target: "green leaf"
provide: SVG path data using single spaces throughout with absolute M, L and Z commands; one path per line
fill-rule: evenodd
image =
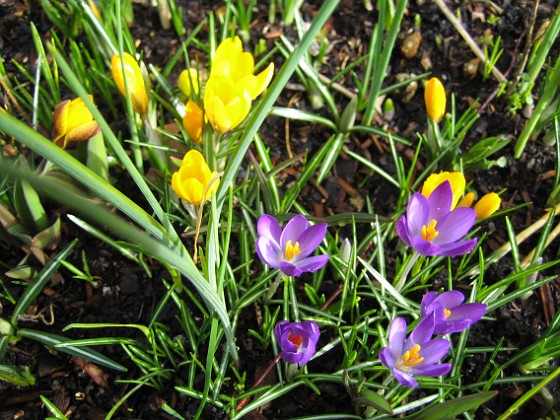
M 434 405 L 415 416 L 407 417 L 408 418 L 416 420 L 447 420 L 466 412 L 477 408 L 491 399 L 495 397 L 498 393 L 497 391 L 487 391 L 458 398 Z
M 57 406 L 46 397 L 42 395 L 41 394 L 40 398 L 42 402 L 45 406 L 55 417 L 51 417 L 54 419 L 67 420 L 67 417 L 59 410 Z
M 17 325 L 19 316 L 25 312 L 29 306 L 42 291 L 45 286 L 57 270 L 62 260 L 68 256 L 79 240 L 75 239 L 61 252 L 43 268 L 36 278 L 26 289 L 20 298 L 12 314 L 11 321 L 13 327 Z
M 127 368 L 98 352 L 87 347 L 56 347 L 61 344 L 70 341 L 68 338 L 54 334 L 48 333 L 41 331 L 23 328 L 23 329 L 18 330 L 17 335 L 24 338 L 28 338 L 39 342 L 50 347 L 55 348 L 59 351 L 85 359 L 95 364 L 123 372 L 127 372 Z
M 31 374 L 28 366 L 25 366 L 21 369 L 15 366 L 7 365 L 0 365 L 0 380 L 8 382 L 12 384 L 25 387 L 34 385 L 36 381 L 35 377 Z

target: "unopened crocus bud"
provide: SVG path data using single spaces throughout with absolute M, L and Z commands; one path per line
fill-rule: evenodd
M 206 201 L 210 200 L 212 193 L 217 190 L 219 183 L 218 179 L 214 180 L 218 176 L 217 172 L 212 172 L 208 166 L 202 154 L 196 150 L 190 150 L 184 157 L 181 166 L 178 171 L 172 175 L 172 188 L 178 196 L 193 205 L 200 205 L 204 199 Z
M 349 239 L 345 238 L 341 244 L 339 254 L 340 252 L 340 257 L 344 263 L 348 264 L 350 260 L 352 249 L 352 245 Z
M 200 88 L 201 82 L 200 77 L 197 70 L 193 68 L 191 68 L 182 71 L 179 76 L 177 84 L 180 89 L 185 95 L 185 96 L 190 97 L 193 92 L 194 95 L 198 95 Z
M 83 141 L 87 140 L 99 132 L 100 128 L 97 122 L 93 120 L 93 116 L 81 98 L 77 98 L 73 100 L 66 100 L 59 104 L 53 113 L 53 124 L 52 137 L 53 143 L 62 148 L 66 148 L 69 143 Z
M 131 98 L 133 107 L 135 111 L 143 115 L 146 113 L 148 105 L 148 97 L 142 73 L 138 64 L 134 58 L 130 54 L 123 52 L 122 60 L 118 54 L 114 55 L 111 60 L 111 67 L 113 79 L 122 95 L 126 97 L 127 88 Z M 122 66 L 124 61 L 124 70 Z M 125 77 L 126 79 L 126 88 L 125 85 Z
M 429 80 L 426 85 L 424 98 L 428 117 L 436 123 L 440 122 L 445 114 L 446 106 L 446 94 L 444 86 L 439 79 L 434 77 Z
M 203 110 L 193 101 L 189 100 L 186 104 L 185 115 L 182 122 L 185 129 L 188 135 L 192 141 L 198 144 L 202 143 L 202 132 L 204 121 Z
M 457 205 L 457 207 L 471 207 L 474 201 L 475 195 L 475 194 L 471 192 L 469 192 L 464 196 L 462 197 Z
M 487 218 L 498 210 L 500 206 L 501 202 L 501 198 L 494 192 L 486 194 L 479 200 L 478 200 L 474 206 L 475 211 L 477 220 L 481 220 Z
M 281 351 L 281 357 L 285 362 L 294 364 L 297 363 L 300 367 L 306 364 L 316 352 L 316 346 L 320 336 L 320 331 L 318 325 L 313 321 L 295 322 L 281 321 L 274 327 L 274 332 Z

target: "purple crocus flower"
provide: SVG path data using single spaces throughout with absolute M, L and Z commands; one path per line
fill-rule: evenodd
M 316 352 L 316 347 L 320 334 L 319 326 L 313 321 L 296 322 L 280 321 L 275 325 L 274 332 L 281 351 L 281 357 L 285 362 L 294 364 L 297 363 L 300 367 L 306 364 Z
M 397 380 L 406 387 L 413 388 L 419 385 L 414 376 L 418 375 L 425 376 L 440 376 L 448 373 L 452 366 L 448 363 L 437 364 L 447 353 L 450 347 L 450 342 L 442 338 L 431 339 L 435 324 L 435 315 L 432 314 L 421 321 L 411 333 L 408 339 L 406 339 L 407 324 L 403 318 L 397 317 L 391 323 L 388 330 L 388 347 L 381 349 L 379 356 L 381 363 L 390 369 Z
M 463 304 L 465 297 L 460 291 L 447 291 L 442 293 L 438 296 L 438 292 L 429 292 L 424 295 L 421 304 L 421 316 L 424 318 L 434 314 L 435 320 L 434 334 L 440 335 L 463 331 L 468 327 L 479 320 L 484 314 L 488 305 L 477 303 L 471 303 Z
M 257 231 L 259 236 L 256 242 L 256 250 L 260 259 L 273 268 L 279 269 L 287 275 L 298 277 L 305 272 L 313 272 L 323 267 L 328 260 L 329 256 L 325 254 L 309 257 L 316 250 L 326 235 L 327 224 L 321 223 L 309 227 L 307 218 L 301 214 L 292 218 L 282 230 L 278 222 L 274 217 L 265 214 L 259 217 L 257 224 Z
M 474 224 L 476 217 L 476 213 L 472 208 L 462 207 L 451 210 L 453 195 L 450 183 L 446 181 L 437 187 L 428 198 L 420 193 L 414 193 L 409 202 L 406 214 L 399 218 L 396 225 L 396 231 L 399 236 L 408 246 L 413 248 L 419 253 L 426 256 L 455 256 L 469 253 L 476 245 L 478 239 L 464 240 L 459 240 L 467 234 Z

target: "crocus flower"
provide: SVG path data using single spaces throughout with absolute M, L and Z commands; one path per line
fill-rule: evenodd
M 440 172 L 431 174 L 424 182 L 421 192 L 427 198 L 429 198 L 432 192 L 439 186 L 446 181 L 450 182 L 453 198 L 451 209 L 452 210 L 456 207 L 465 190 L 466 184 L 465 178 L 462 172 Z
M 264 70 L 257 75 L 253 75 L 254 69 L 254 59 L 251 53 L 243 51 L 242 43 L 239 37 L 226 38 L 218 47 L 215 52 L 212 64 L 209 78 L 217 76 L 221 76 L 228 79 L 242 90 L 247 91 L 252 99 L 254 99 L 263 92 L 270 82 L 272 78 L 274 70 L 274 64 L 270 63 Z
M 179 76 L 177 84 L 180 89 L 185 95 L 185 96 L 190 97 L 192 92 L 193 94 L 198 95 L 200 88 L 201 82 L 200 77 L 197 70 L 193 68 L 191 68 L 182 71 Z
M 379 356 L 381 363 L 390 369 L 397 380 L 406 387 L 413 388 L 419 385 L 414 376 L 431 376 L 435 377 L 447 374 L 453 365 L 446 363 L 438 363 L 447 353 L 450 347 L 450 342 L 442 338 L 431 339 L 434 331 L 435 321 L 435 315 L 432 314 L 421 321 L 406 339 L 407 323 L 403 318 L 397 317 L 390 324 L 388 331 L 388 347 L 381 349 Z
M 59 104 L 53 113 L 53 124 L 52 137 L 54 144 L 62 148 L 66 148 L 69 143 L 74 142 L 84 141 L 92 137 L 99 132 L 100 128 L 97 122 L 93 120 L 93 116 L 81 98 L 77 98 L 72 100 L 66 100 Z
M 202 131 L 204 123 L 204 118 L 203 111 L 196 103 L 189 99 L 186 104 L 185 115 L 182 122 L 185 129 L 187 133 L 191 140 L 198 144 L 202 143 Z
M 256 242 L 256 250 L 260 259 L 273 268 L 279 269 L 287 275 L 299 277 L 303 272 L 313 272 L 321 268 L 327 263 L 329 256 L 325 254 L 314 256 L 310 256 L 317 248 L 325 237 L 327 225 L 322 223 L 309 227 L 306 217 L 302 215 L 297 215 L 290 220 L 282 230 L 278 222 L 274 217 L 265 214 L 259 217 L 257 224 L 257 231 L 259 236 Z
M 463 304 L 465 297 L 460 291 L 447 291 L 439 294 L 436 292 L 429 292 L 424 295 L 421 304 L 421 314 L 422 318 L 434 316 L 435 321 L 434 334 L 440 335 L 463 331 L 482 317 L 487 309 L 487 305 L 478 303 L 471 303 Z
M 119 90 L 124 97 L 127 93 L 127 88 L 132 101 L 132 105 L 135 111 L 143 115 L 146 113 L 148 105 L 148 97 L 142 73 L 138 64 L 134 58 L 129 54 L 123 51 L 122 61 L 120 56 L 116 54 L 112 56 L 111 63 L 112 76 Z M 124 60 L 124 70 L 123 72 L 122 62 Z M 125 77 L 126 79 L 126 88 L 125 87 Z
M 251 106 L 251 97 L 248 91 L 244 90 L 241 86 L 237 85 L 228 78 L 221 76 L 214 76 L 209 78 L 206 85 L 204 97 L 204 108 L 206 115 L 214 130 L 221 133 L 224 133 L 231 130 L 239 125 L 249 113 Z
M 275 325 L 274 332 L 281 351 L 281 357 L 285 362 L 294 364 L 297 363 L 300 367 L 306 364 L 316 352 L 316 347 L 320 334 L 319 326 L 313 321 L 296 322 L 280 321 Z
M 424 94 L 426 110 L 427 110 L 428 117 L 436 123 L 440 122 L 445 114 L 446 106 L 446 94 L 444 86 L 439 79 L 434 77 L 429 80 L 426 85 Z
M 472 208 L 460 207 L 452 210 L 453 196 L 450 183 L 447 181 L 437 187 L 427 199 L 421 192 L 413 194 L 407 208 L 407 213 L 399 218 L 396 225 L 396 232 L 403 241 L 422 255 L 429 256 L 456 256 L 471 252 L 478 240 L 474 239 L 461 241 L 460 239 L 466 235 L 475 222 L 476 213 Z
M 216 191 L 220 181 L 217 179 L 209 186 L 212 180 L 218 176 L 217 172 L 212 172 L 208 166 L 202 154 L 196 150 L 190 150 L 184 157 L 180 168 L 172 176 L 171 184 L 173 189 L 177 194 L 181 198 L 193 205 L 200 205 L 203 199 L 206 201 L 210 200 L 212 193 Z

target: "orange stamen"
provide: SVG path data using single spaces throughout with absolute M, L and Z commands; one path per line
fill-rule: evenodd
M 296 241 L 294 245 L 292 241 L 293 240 L 288 240 L 286 244 L 285 253 L 285 259 L 289 261 L 290 260 L 295 256 L 301 253 L 301 251 L 299 247 L 299 242 Z
M 419 351 L 421 350 L 421 346 L 419 344 L 415 344 L 410 350 L 405 352 L 402 358 L 403 365 L 407 367 L 410 367 L 415 366 L 423 362 L 424 358 L 419 356 Z
M 436 230 L 437 220 L 434 219 L 430 221 L 428 225 L 423 225 L 422 228 L 422 238 L 427 241 L 430 242 L 436 238 L 439 234 L 440 233 Z

